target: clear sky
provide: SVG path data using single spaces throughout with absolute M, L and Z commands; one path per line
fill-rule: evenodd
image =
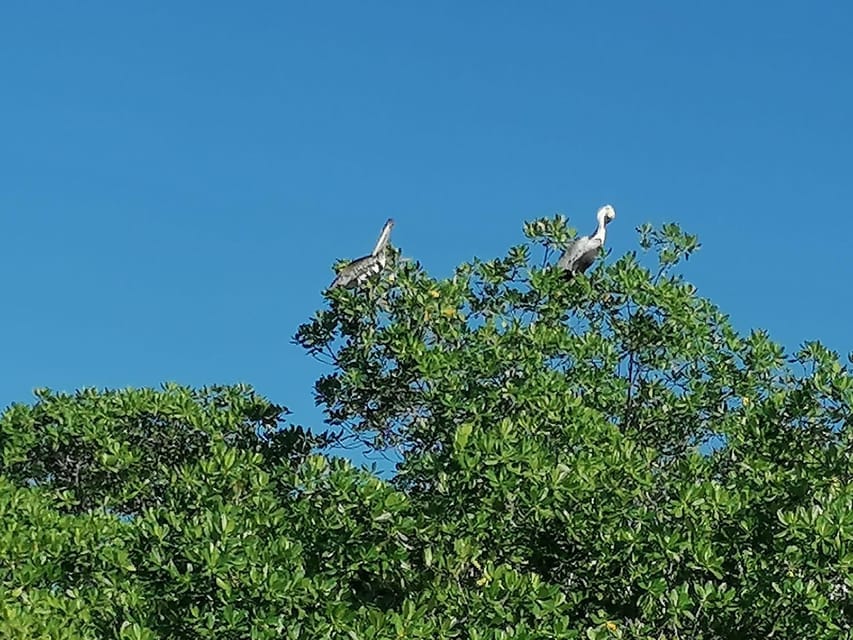
M 817 338 L 844 354 L 853 349 L 850 239 L 853 234 L 853 2 L 460 2 L 6 2 L 0 4 L 0 205 L 2 286 L 0 404 L 32 400 L 32 388 L 155 386 L 167 379 L 193 385 L 247 381 L 265 395 L 294 409 L 296 421 L 317 426 L 321 414 L 313 406 L 312 382 L 324 370 L 289 342 L 298 325 L 318 308 L 335 259 L 366 254 L 386 217 L 395 216 L 394 243 L 436 275 L 447 275 L 461 260 L 498 255 L 522 239 L 522 220 L 562 211 L 584 232 L 592 231 L 596 207 L 610 201 L 618 211 L 607 240 L 615 255 L 636 247 L 636 225 L 674 221 L 701 237 L 703 248 L 688 265 L 687 276 L 744 330 L 762 326 L 789 348 Z

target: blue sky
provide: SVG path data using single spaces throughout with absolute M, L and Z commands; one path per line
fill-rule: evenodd
M 243 381 L 294 410 L 296 421 L 317 425 L 311 383 L 324 370 L 289 342 L 296 328 L 318 308 L 335 259 L 365 254 L 387 216 L 397 218 L 393 242 L 439 276 L 473 256 L 492 257 L 521 240 L 522 220 L 563 211 L 583 233 L 593 229 L 595 208 L 610 201 L 619 212 L 607 239 L 615 256 L 636 247 L 636 225 L 672 221 L 699 235 L 704 247 L 688 265 L 687 276 L 744 330 L 762 326 L 787 347 L 816 338 L 844 354 L 853 349 L 850 242 L 853 231 L 853 81 L 853 4 L 841 2 L 396 2 L 96 2 L 6 2 L 0 8 L 0 173 L 3 293 L 0 404 L 31 400 L 32 388 L 155 386 L 166 379 L 194 385 Z

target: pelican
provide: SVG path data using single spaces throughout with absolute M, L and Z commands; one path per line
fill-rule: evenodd
M 384 225 L 373 251 L 369 255 L 356 259 L 345 266 L 338 274 L 330 286 L 330 289 L 343 286 L 344 287 L 359 285 L 373 275 L 379 273 L 386 265 L 386 249 L 394 223 L 393 219 L 389 218 Z
M 557 267 L 565 271 L 567 279 L 571 279 L 576 275 L 583 272 L 591 266 L 605 241 L 606 227 L 615 217 L 615 209 L 610 205 L 605 205 L 598 210 L 597 215 L 598 224 L 594 234 L 577 238 L 567 247 L 557 263 Z

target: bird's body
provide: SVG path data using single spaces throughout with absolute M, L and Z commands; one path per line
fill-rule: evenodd
M 330 286 L 330 288 L 355 286 L 359 285 L 373 275 L 377 274 L 383 270 L 386 264 L 386 249 L 394 223 L 394 219 L 388 219 L 385 224 L 372 253 L 357 259 L 349 263 L 342 269 Z
M 592 265 L 604 244 L 606 235 L 606 225 L 615 218 L 615 211 L 612 206 L 606 205 L 598 210 L 597 214 L 598 226 L 593 234 L 575 239 L 566 249 L 557 263 L 557 267 L 565 272 L 567 279 L 571 279 L 576 275 L 585 271 Z

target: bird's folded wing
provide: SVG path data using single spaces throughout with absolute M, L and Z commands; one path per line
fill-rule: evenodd
M 341 270 L 329 288 L 341 287 L 340 286 L 346 287 L 365 279 L 381 270 L 380 260 L 377 256 L 369 255 L 358 259 L 350 263 Z
M 587 253 L 597 251 L 601 246 L 601 241 L 597 239 L 585 236 L 575 240 L 565 251 L 557 263 L 558 268 L 566 270 L 574 270 L 582 257 Z

